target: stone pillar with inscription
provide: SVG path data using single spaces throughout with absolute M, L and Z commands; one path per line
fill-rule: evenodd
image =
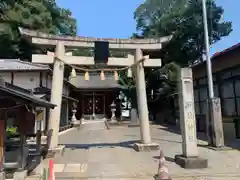
M 181 167 L 189 169 L 203 168 L 207 168 L 208 164 L 208 163 L 207 159 L 203 159 L 198 157 L 197 137 L 196 132 L 196 120 L 195 116 L 194 99 L 193 89 L 192 70 L 191 68 L 182 68 L 181 71 L 180 81 L 179 88 L 179 96 L 180 118 L 180 122 L 182 138 L 182 150 L 183 154 L 181 155 L 176 155 L 175 158 L 176 163 L 180 165 Z

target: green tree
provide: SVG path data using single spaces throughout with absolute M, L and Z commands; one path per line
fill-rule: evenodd
M 180 74 L 180 66 L 173 62 L 171 62 L 160 68 L 148 73 L 148 75 L 146 78 L 148 94 L 151 94 L 150 91 L 154 92 L 153 96 L 148 97 L 148 103 L 149 109 L 152 115 L 154 120 L 158 120 L 156 118 L 156 112 L 159 112 L 159 110 L 172 116 L 172 117 L 177 114 L 176 113 L 174 105 L 174 100 L 178 93 L 178 83 Z
M 128 78 L 127 73 L 126 71 L 122 71 L 121 73 L 120 71 L 119 78 L 120 76 L 119 81 L 120 86 L 121 84 L 123 94 L 126 96 L 127 100 L 127 101 L 131 102 L 132 107 L 136 108 L 137 104 L 136 103 L 136 92 L 135 81 L 133 77 L 129 77 Z
M 56 34 L 71 35 L 76 35 L 76 20 L 71 17 L 71 13 L 68 9 L 61 8 L 56 4 L 55 0 L 17 0 L 19 1 L 11 0 L 1 0 L 0 5 L 0 58 L 28 58 L 31 53 L 30 51 L 32 48 L 31 44 L 24 39 L 20 38 L 18 31 L 19 26 L 48 33 Z
M 146 81 L 148 91 L 153 89 L 157 96 L 153 99 L 149 98 L 149 109 L 154 111 L 154 108 L 162 105 L 161 109 L 167 113 L 166 109 L 175 109 L 172 107 L 173 103 L 174 95 L 178 94 L 177 90 L 180 67 L 188 66 L 202 60 L 202 56 L 204 52 L 204 32 L 202 12 L 202 0 L 146 0 L 135 10 L 134 17 L 137 23 L 137 33 L 133 33 L 133 38 L 156 38 L 164 36 L 173 36 L 169 43 L 164 44 L 162 50 L 155 54 L 163 59 L 163 67 L 159 69 L 156 69 L 147 76 Z M 209 28 L 209 38 L 211 44 L 215 43 L 221 39 L 221 38 L 230 34 L 232 30 L 231 22 L 224 22 L 222 18 L 224 11 L 222 7 L 216 5 L 215 0 L 207 0 L 207 8 Z
M 159 96 L 163 96 L 166 97 L 175 95 L 177 93 L 178 87 L 177 87 L 179 79 L 180 73 L 180 66 L 173 62 L 171 62 L 162 67 L 158 69 L 153 70 L 147 77 L 146 80 L 147 84 L 147 88 L 151 90 L 155 90 L 157 95 L 156 97 L 151 100 L 156 101 L 160 100 L 159 99 Z
M 148 106 L 149 110 L 153 116 L 154 121 L 155 120 L 154 116 L 159 109 L 159 108 L 163 110 L 172 110 L 173 101 L 177 94 L 178 87 L 178 83 L 180 70 L 180 66 L 173 62 L 172 62 L 158 69 L 146 69 L 145 74 L 147 96 Z M 120 84 L 122 88 L 122 92 L 127 98 L 130 103 L 131 101 L 131 109 L 137 109 L 137 99 L 135 79 L 132 77 L 128 77 L 126 71 L 122 71 L 124 72 L 120 72 L 120 76 L 119 83 Z M 154 92 L 154 96 L 152 98 L 151 94 L 151 90 L 152 91 Z
M 135 37 L 147 37 L 156 38 L 158 37 L 172 35 L 172 39 L 167 45 L 163 47 L 161 56 L 164 58 L 165 63 L 174 61 L 182 66 L 186 66 L 193 63 L 197 60 L 201 60 L 204 52 L 204 36 L 202 12 L 202 0 L 147 0 L 137 8 L 135 12 L 134 16 L 137 22 L 138 33 L 135 34 Z M 232 30 L 232 26 L 231 22 L 226 22 L 222 20 L 222 18 L 224 11 L 222 7 L 216 5 L 215 0 L 207 0 L 207 8 L 209 27 L 209 37 L 211 44 L 215 43 L 221 39 L 221 38 L 230 34 Z

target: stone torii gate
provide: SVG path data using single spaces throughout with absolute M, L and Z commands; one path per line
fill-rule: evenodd
M 50 116 L 48 128 L 49 130 L 53 130 L 52 138 L 49 147 L 50 150 L 54 150 L 58 145 L 58 136 L 61 106 L 64 71 L 64 64 L 79 65 L 77 66 L 91 65 L 95 65 L 94 57 L 86 56 L 69 56 L 66 52 L 66 48 L 94 48 L 95 42 L 108 42 L 109 46 L 109 49 L 118 49 L 134 53 L 134 55 L 129 54 L 127 58 L 123 58 L 109 57 L 106 65 L 110 67 L 124 67 L 136 64 L 134 70 L 136 81 L 137 101 L 139 112 L 139 117 L 141 137 L 141 143 L 135 145 L 138 151 L 155 149 L 159 148 L 157 144 L 152 143 L 150 133 L 148 111 L 146 93 L 145 76 L 144 67 L 161 67 L 161 59 L 146 59 L 144 62 L 138 63 L 137 62 L 143 59 L 143 51 L 152 51 L 161 50 L 162 44 L 169 41 L 171 37 L 164 37 L 157 39 L 139 39 L 135 40 L 131 39 L 118 39 L 98 38 L 80 37 L 60 36 L 47 34 L 20 28 L 20 33 L 24 36 L 31 39 L 32 43 L 40 46 L 55 47 L 55 57 L 48 54 L 32 54 L 32 63 L 53 64 L 53 73 L 51 95 L 51 103 L 58 105 L 52 110 L 50 110 Z

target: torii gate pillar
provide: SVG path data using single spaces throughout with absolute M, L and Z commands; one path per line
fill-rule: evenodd
M 136 85 L 137 97 L 137 101 L 139 116 L 140 127 L 141 143 L 136 143 L 135 146 L 135 150 L 138 151 L 142 151 L 157 150 L 159 149 L 159 145 L 157 144 L 153 144 L 151 141 L 150 129 L 149 122 L 148 109 L 146 93 L 145 75 L 144 68 L 144 62 L 138 63 L 137 64 L 138 61 L 142 60 L 143 56 L 143 53 L 141 49 L 139 48 L 137 48 L 135 52 L 135 54 L 134 63 L 137 63 L 135 68 L 136 72 Z
M 63 85 L 64 75 L 64 62 L 57 58 L 63 57 L 65 54 L 65 49 L 64 44 L 60 41 L 59 41 L 56 46 L 54 62 L 53 69 L 52 85 L 51 92 L 51 103 L 57 105 L 55 108 L 50 110 L 50 112 L 48 124 L 48 132 L 51 132 L 51 139 L 49 143 L 49 150 L 51 151 L 55 150 L 58 146 L 58 139 L 59 127 L 61 110 L 62 98 Z

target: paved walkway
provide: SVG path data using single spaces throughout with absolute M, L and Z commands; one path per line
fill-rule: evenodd
M 66 145 L 66 150 L 63 157 L 58 157 L 54 158 L 56 179 L 104 179 L 108 180 L 113 179 L 143 179 L 148 180 L 152 179 L 157 170 L 159 151 L 147 152 L 136 152 L 130 147 L 135 141 L 139 140 L 139 128 L 118 127 L 114 127 L 109 130 L 73 130 L 60 136 L 60 143 Z M 200 156 L 209 159 L 209 168 L 201 170 L 189 170 L 183 169 L 174 163 L 174 156 L 177 154 L 181 154 L 181 137 L 177 134 L 164 129 L 160 126 L 153 125 L 151 128 L 153 142 L 159 143 L 162 149 L 163 148 L 169 169 L 169 172 L 173 180 L 240 180 L 240 151 L 235 150 L 218 152 L 203 147 L 199 147 L 199 152 Z M 198 142 L 201 144 L 204 142 L 200 141 Z

